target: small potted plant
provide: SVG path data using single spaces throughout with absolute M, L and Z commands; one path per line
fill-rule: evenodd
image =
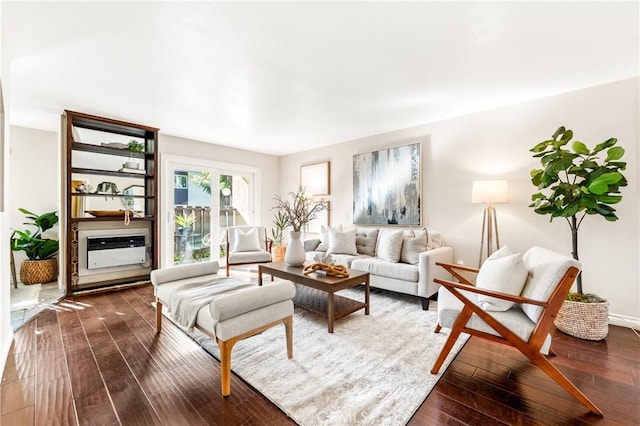
M 308 223 L 316 218 L 316 215 L 327 208 L 327 201 L 323 198 L 318 201 L 314 201 L 312 197 L 305 192 L 304 188 L 300 187 L 297 192 L 289 192 L 289 196 L 293 199 L 291 201 L 283 199 L 278 195 L 274 198 L 276 205 L 274 208 L 281 212 L 284 216 L 288 226 L 292 227 L 294 231 L 290 231 L 290 238 L 285 255 L 285 261 L 288 265 L 295 266 L 299 266 L 303 264 L 305 260 L 305 254 L 303 245 L 300 239 L 301 232 Z
M 532 183 L 541 191 L 532 195 L 532 206 L 537 214 L 550 215 L 550 220 L 556 217 L 565 218 L 571 230 L 573 259 L 578 260 L 578 229 L 587 215 L 599 215 L 608 221 L 618 221 L 615 210 L 611 205 L 621 202 L 620 188 L 627 185 L 627 181 L 620 171 L 626 169 L 626 163 L 620 160 L 626 151 L 621 147 L 616 145 L 618 139 L 612 138 L 596 145 L 592 151 L 582 142 L 574 141 L 569 149 L 565 148 L 573 137 L 573 131 L 560 126 L 550 139 L 539 143 L 531 149 L 535 158 L 540 158 L 542 168 L 531 170 Z M 600 340 L 607 336 L 608 330 L 608 302 L 596 295 L 583 293 L 582 282 L 582 273 L 577 278 L 577 293 L 569 293 L 555 321 L 555 325 L 562 331 L 575 337 L 591 340 Z M 606 157 L 602 161 L 600 155 L 606 151 Z
M 14 251 L 24 251 L 28 259 L 21 261 L 20 270 L 20 279 L 22 283 L 27 285 L 41 283 L 47 283 L 56 280 L 58 275 L 58 262 L 54 257 L 59 248 L 59 242 L 53 239 L 43 237 L 43 233 L 51 228 L 58 223 L 58 216 L 56 211 L 38 215 L 20 207 L 19 211 L 24 214 L 31 221 L 23 223 L 36 229 L 14 230 L 11 236 L 11 249 Z
M 272 243 L 273 261 L 281 261 L 285 259 L 286 248 L 283 244 L 284 240 L 284 230 L 288 227 L 288 223 L 286 218 L 284 214 L 279 210 L 273 215 L 274 217 L 273 223 L 276 227 L 271 230 L 272 239 Z
M 145 147 L 144 144 L 139 142 L 134 139 L 133 139 L 128 143 L 127 148 L 130 151 L 137 152 L 141 152 L 141 153 L 145 151 Z
M 185 211 L 181 211 L 183 212 L 175 217 L 175 222 L 182 237 L 186 237 L 186 236 L 190 235 L 193 230 L 193 226 L 196 220 L 195 212 L 188 213 Z

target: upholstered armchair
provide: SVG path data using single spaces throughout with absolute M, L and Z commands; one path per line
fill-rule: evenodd
M 238 226 L 236 227 L 229 227 L 226 232 L 226 276 L 229 276 L 230 267 L 234 265 L 241 265 L 272 262 L 271 249 L 271 242 L 267 237 L 266 227 L 262 226 Z
M 435 332 L 440 332 L 442 328 L 450 328 L 449 337 L 432 369 L 432 374 L 437 374 L 459 335 L 465 333 L 515 347 L 531 361 L 593 413 L 602 415 L 601 411 L 566 377 L 547 359 L 546 355 L 555 355 L 551 349 L 551 329 L 555 318 L 572 284 L 579 273 L 581 266 L 579 262 L 571 258 L 540 247 L 532 247 L 523 255 L 511 252 L 506 246 L 487 259 L 480 269 L 451 264 L 437 263 L 457 278 L 459 282 L 434 279 L 441 287 L 438 292 L 438 325 Z M 470 281 L 469 274 L 477 274 L 475 284 Z

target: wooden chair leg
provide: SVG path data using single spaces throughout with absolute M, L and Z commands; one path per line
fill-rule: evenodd
M 156 299 L 156 329 L 157 333 L 161 333 L 162 323 L 162 308 L 163 306 L 161 301 L 157 298 Z
M 472 314 L 471 310 L 464 308 L 461 312 L 458 317 L 442 350 L 431 371 L 432 374 L 438 374 L 439 371 L 447 356 L 450 352 L 463 329 Z
M 230 275 L 230 266 L 227 262 L 226 267 L 226 277 L 229 277 Z
M 440 329 L 442 328 L 440 324 L 437 324 L 436 329 L 435 327 L 434 333 L 438 333 L 442 330 Z
M 217 341 L 220 350 L 221 376 L 221 390 L 223 396 L 229 396 L 231 388 L 231 354 L 233 347 L 238 340 L 236 337 L 226 341 L 218 340 Z
M 293 338 L 292 334 L 293 330 L 293 325 L 292 316 L 289 316 L 283 320 L 285 327 L 286 332 L 287 354 L 289 359 L 291 359 L 293 355 Z
M 592 412 L 602 417 L 603 413 L 568 379 L 543 355 L 539 352 L 530 352 L 525 354 L 531 361 L 540 368 L 551 378 L 575 398 Z

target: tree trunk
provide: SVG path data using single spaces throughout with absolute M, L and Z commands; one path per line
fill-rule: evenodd
M 576 216 L 574 215 L 571 219 L 572 244 L 572 255 L 575 260 L 579 260 L 578 249 L 578 225 Z M 577 285 L 577 291 L 579 294 L 583 294 L 582 285 L 582 276 L 581 271 L 577 277 L 576 281 Z

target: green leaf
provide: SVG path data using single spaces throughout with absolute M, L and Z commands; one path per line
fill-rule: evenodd
M 617 139 L 615 138 L 611 138 L 607 140 L 606 141 L 599 144 L 594 148 L 594 153 L 597 153 L 605 149 L 609 148 L 613 146 L 617 143 Z
M 548 146 L 554 142 L 554 140 L 547 140 L 542 142 L 541 142 L 534 146 L 530 151 L 536 153 L 538 153 L 544 151 L 547 147 Z
M 612 161 L 618 160 L 622 158 L 625 152 L 624 148 L 617 146 L 618 147 L 613 147 L 608 150 L 607 152 L 607 156 L 605 160 L 604 159 L 605 163 Z
M 599 195 L 597 198 L 598 201 L 607 204 L 615 204 L 621 201 L 622 197 L 621 195 Z
M 554 140 L 558 138 L 558 136 L 559 136 L 565 132 L 565 128 L 564 126 L 560 126 L 553 135 L 552 137 Z
M 586 155 L 590 154 L 590 151 L 584 143 L 578 141 L 574 141 L 572 145 L 572 147 L 573 151 L 579 154 Z
M 594 180 L 591 183 L 588 187 L 589 191 L 595 194 L 600 195 L 605 194 L 609 190 L 609 185 L 614 184 L 620 181 L 624 177 L 618 172 L 612 172 L 608 173 L 605 173 L 599 176 Z
M 626 168 L 627 163 L 626 162 L 616 161 L 612 161 L 608 163 L 608 166 L 616 168 L 621 170 L 625 170 Z
M 562 135 L 561 139 L 565 144 L 569 142 L 573 137 L 573 131 L 568 129 L 568 130 L 564 131 L 566 132 Z

